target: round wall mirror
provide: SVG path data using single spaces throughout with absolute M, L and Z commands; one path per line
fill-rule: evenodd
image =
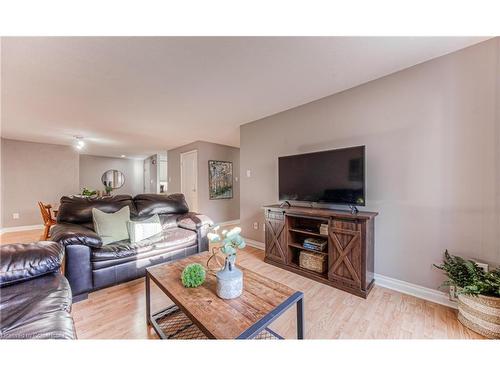
M 108 188 L 117 189 L 123 186 L 125 181 L 125 178 L 122 172 L 117 170 L 109 170 L 105 172 L 104 172 L 101 178 L 102 183 Z

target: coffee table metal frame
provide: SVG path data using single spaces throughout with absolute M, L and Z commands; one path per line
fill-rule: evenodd
M 284 338 L 268 327 L 274 321 L 295 304 L 297 308 L 297 339 L 304 339 L 304 304 L 303 300 L 304 294 L 301 292 L 295 292 L 295 293 L 239 335 L 236 339 L 253 339 L 263 331 L 266 331 L 279 340 Z M 151 280 L 171 299 L 175 300 L 166 289 L 150 276 L 150 273 L 146 270 L 145 286 L 146 290 L 146 314 L 147 324 L 153 327 L 155 331 L 161 339 L 169 339 L 158 323 L 158 319 L 163 318 L 168 315 L 176 313 L 179 309 L 191 319 L 190 312 L 177 305 L 172 305 L 155 313 L 151 313 Z M 206 331 L 203 327 L 199 327 L 193 320 L 192 322 L 210 338 L 214 338 L 211 333 Z

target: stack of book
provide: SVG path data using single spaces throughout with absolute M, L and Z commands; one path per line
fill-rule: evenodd
M 303 245 L 304 248 L 315 251 L 321 251 L 325 249 L 327 245 L 327 241 L 322 239 L 314 238 L 308 238 L 304 240 Z
M 320 234 L 324 235 L 328 235 L 328 224 L 324 223 L 326 224 L 321 224 L 319 230 L 320 228 Z

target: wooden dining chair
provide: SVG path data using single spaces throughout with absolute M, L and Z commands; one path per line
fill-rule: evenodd
M 44 231 L 41 239 L 43 240 L 47 240 L 49 238 L 50 234 L 50 227 L 56 224 L 56 220 L 52 217 L 52 210 L 51 212 L 52 206 L 49 204 L 45 204 L 41 202 L 38 202 L 44 224 Z

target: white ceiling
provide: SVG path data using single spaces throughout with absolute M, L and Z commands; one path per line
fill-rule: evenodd
M 235 146 L 239 146 L 239 126 L 284 110 L 318 99 L 485 40 L 478 37 L 112 37 L 37 37 L 33 38 L 2 38 L 2 124 L 1 135 L 6 138 L 60 144 L 71 144 L 73 135 L 84 136 L 88 142 L 84 153 L 97 155 L 143 157 L 197 140 L 202 140 Z

